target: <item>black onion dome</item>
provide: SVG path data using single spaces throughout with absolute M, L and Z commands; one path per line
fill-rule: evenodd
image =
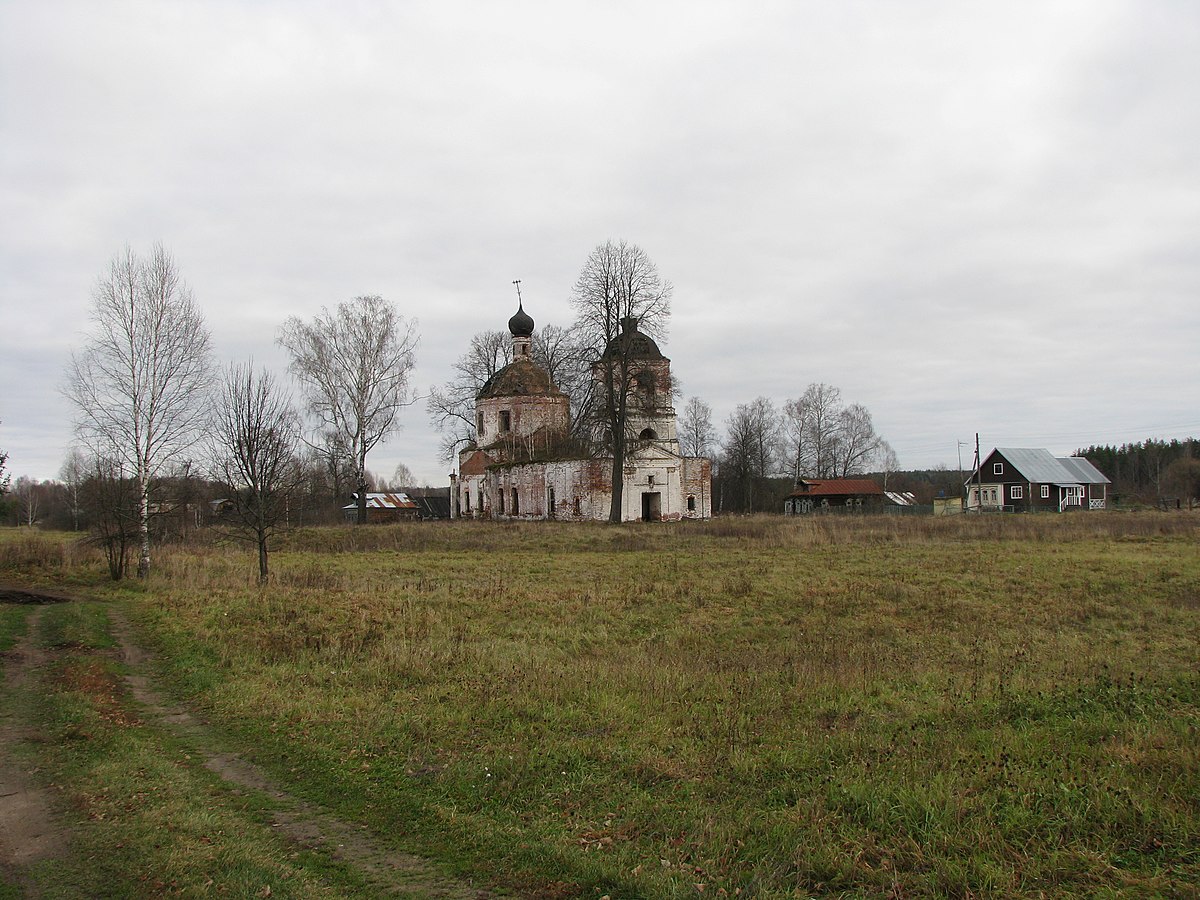
M 607 358 L 618 356 L 628 359 L 666 359 L 653 339 L 638 330 L 639 319 L 632 317 L 626 317 L 621 320 L 622 332 L 608 343 L 603 355 Z
M 531 336 L 535 326 L 534 320 L 523 310 L 523 305 L 519 304 L 519 308 L 516 314 L 510 318 L 508 325 L 511 334 L 515 337 L 520 337 L 527 338 Z

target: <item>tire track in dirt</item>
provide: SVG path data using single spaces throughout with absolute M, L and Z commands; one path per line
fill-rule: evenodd
M 28 867 L 44 860 L 61 858 L 68 850 L 68 830 L 57 820 L 49 792 L 36 783 L 29 773 L 12 759 L 12 747 L 33 737 L 31 731 L 13 713 L 0 717 L 0 876 L 5 882 L 17 886 L 28 897 L 40 896 L 37 887 L 27 875 Z M 44 608 L 37 607 L 28 616 L 26 634 L 4 656 L 4 691 L 9 698 L 28 684 L 36 669 L 45 664 L 49 655 L 36 644 L 36 634 Z M 23 599 L 18 602 L 35 602 Z
M 147 718 L 156 720 L 180 736 L 203 758 L 205 767 L 229 783 L 235 792 L 245 789 L 265 793 L 279 806 L 272 814 L 272 826 L 301 848 L 319 850 L 357 869 L 383 894 L 440 900 L 488 900 L 496 895 L 485 890 L 443 875 L 422 857 L 385 847 L 361 829 L 313 803 L 294 796 L 281 789 L 261 768 L 235 754 L 215 751 L 210 729 L 187 710 L 169 703 L 145 671 L 152 658 L 134 639 L 131 625 L 118 609 L 109 607 L 112 630 L 130 673 L 124 678 Z

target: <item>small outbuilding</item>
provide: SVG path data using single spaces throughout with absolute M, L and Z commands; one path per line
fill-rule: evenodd
M 381 524 L 422 518 L 422 507 L 404 492 L 373 492 L 366 495 L 367 519 L 368 524 Z M 355 523 L 357 519 L 357 494 L 353 494 L 354 501 L 342 508 L 347 523 Z

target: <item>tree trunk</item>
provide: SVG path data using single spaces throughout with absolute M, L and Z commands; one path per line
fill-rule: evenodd
M 138 579 L 143 580 L 149 577 L 151 559 L 150 549 L 149 506 L 149 485 L 144 476 L 139 476 L 139 524 L 140 552 L 137 573 Z
M 357 511 L 356 520 L 358 525 L 367 525 L 367 491 L 365 461 L 365 448 L 360 453 L 357 463 L 356 479 L 357 483 Z
M 607 387 L 610 418 L 609 425 L 611 430 L 613 457 L 612 480 L 612 499 L 609 519 L 610 523 L 619 524 L 623 521 L 624 472 L 627 449 L 627 440 L 626 429 L 628 413 L 626 391 L 629 381 L 626 361 L 622 359 L 618 362 L 619 372 L 614 371 L 611 362 L 607 373 L 608 383 Z
M 268 559 L 267 538 L 266 534 L 260 531 L 258 538 L 259 583 L 265 585 L 268 580 Z
M 612 490 L 609 521 L 614 524 L 620 524 L 623 519 L 623 495 L 624 463 L 624 439 L 614 440 L 613 451 L 612 478 Z

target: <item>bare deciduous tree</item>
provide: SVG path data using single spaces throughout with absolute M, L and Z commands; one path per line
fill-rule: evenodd
M 17 524 L 31 527 L 40 522 L 46 493 L 46 486 L 34 479 L 20 475 L 12 486 L 12 493 L 17 505 Z
M 711 407 L 698 396 L 693 396 L 687 401 L 679 418 L 677 431 L 682 450 L 686 456 L 701 457 L 708 456 L 711 452 L 716 436 L 713 424 Z
M 105 555 L 111 579 L 117 582 L 124 577 L 129 567 L 129 556 L 138 539 L 139 525 L 139 491 L 136 480 L 123 473 L 120 462 L 94 455 L 86 460 L 87 476 L 80 493 L 83 510 L 89 524 L 90 542 L 100 546 Z
M 788 465 L 795 483 L 802 477 L 829 478 L 833 470 L 833 448 L 837 415 L 841 405 L 840 389 L 823 383 L 811 383 L 799 399 L 787 401 L 784 406 L 784 427 L 790 446 Z
M 298 459 L 300 440 L 300 421 L 287 396 L 279 390 L 272 375 L 264 370 L 256 371 L 251 363 L 228 368 L 218 395 L 211 434 L 215 477 L 231 489 L 232 514 L 240 532 L 250 537 L 257 546 L 260 584 L 268 580 L 268 555 L 272 538 L 286 522 L 288 503 L 301 484 L 303 476 Z
M 471 444 L 475 437 L 475 399 L 485 383 L 501 369 L 512 361 L 512 338 L 504 332 L 492 330 L 477 333 L 472 338 L 467 352 L 455 362 L 452 379 L 443 385 L 432 388 L 426 401 L 426 406 L 431 422 L 443 435 L 440 447 L 445 459 L 451 459 L 460 447 Z
M 837 417 L 833 447 L 834 463 L 837 477 L 845 477 L 864 473 L 876 457 L 882 440 L 875 430 L 870 412 L 860 404 L 851 404 L 840 411 Z
M 899 459 L 893 447 L 885 440 L 880 437 L 876 453 L 876 465 L 883 478 L 883 488 L 887 491 L 889 478 L 899 469 Z
M 396 465 L 393 471 L 390 481 L 387 486 L 387 489 L 393 491 L 400 491 L 417 487 L 416 479 L 410 468 L 402 462 Z
M 787 466 L 795 484 L 802 478 L 839 478 L 863 473 L 876 456 L 882 439 L 875 431 L 869 411 L 860 404 L 843 405 L 840 389 L 824 383 L 811 383 L 800 398 L 787 401 L 784 407 L 784 427 L 788 448 Z
M 727 421 L 727 434 L 722 457 L 722 475 L 739 483 L 742 488 L 745 511 L 754 511 L 755 491 L 777 470 L 780 441 L 779 416 L 770 400 L 764 396 L 750 403 L 738 405 Z
M 0 499 L 7 492 L 10 484 L 11 474 L 5 474 L 5 469 L 7 464 L 8 452 L 0 452 Z
M 586 439 L 590 433 L 589 424 L 593 418 L 596 382 L 592 370 L 592 357 L 585 343 L 580 340 L 580 334 L 574 329 L 551 324 L 542 327 L 533 335 L 532 352 L 534 360 L 547 371 L 552 382 L 568 396 L 571 410 L 570 433 L 575 438 Z
M 672 285 L 661 277 L 655 264 L 641 247 L 621 241 L 607 241 L 594 249 L 584 264 L 573 290 L 572 304 L 577 314 L 575 329 L 591 360 L 596 392 L 590 411 L 594 425 L 593 433 L 602 449 L 612 457 L 612 498 L 609 521 L 619 523 L 622 519 L 624 467 L 629 450 L 637 437 L 628 433 L 631 401 L 636 403 L 640 392 L 635 391 L 637 345 L 632 341 L 619 339 L 631 326 L 654 338 L 663 337 L 669 320 Z M 669 394 L 671 387 L 667 385 L 659 388 Z
M 71 447 L 68 452 L 59 472 L 59 476 L 64 485 L 74 531 L 78 531 L 80 526 L 81 502 L 81 489 L 88 476 L 88 460 L 83 451 L 76 447 Z
M 203 423 L 211 380 L 210 339 L 205 323 L 169 252 L 156 244 L 147 259 L 140 258 L 129 248 L 115 258 L 93 292 L 92 333 L 83 349 L 71 358 L 64 392 L 76 407 L 76 434 L 98 458 L 111 460 L 133 476 L 138 493 L 140 548 L 137 576 L 144 579 L 150 571 L 150 486 L 159 473 L 193 444 Z
M 361 296 L 341 303 L 332 312 L 326 308 L 310 322 L 292 316 L 283 325 L 278 342 L 292 353 L 291 369 L 306 390 L 309 411 L 316 419 L 322 432 L 336 434 L 354 461 L 357 491 L 358 524 L 367 523 L 366 455 L 395 428 L 398 410 L 409 403 L 409 379 L 418 340 L 415 321 L 406 321 L 392 305 L 379 296 Z

